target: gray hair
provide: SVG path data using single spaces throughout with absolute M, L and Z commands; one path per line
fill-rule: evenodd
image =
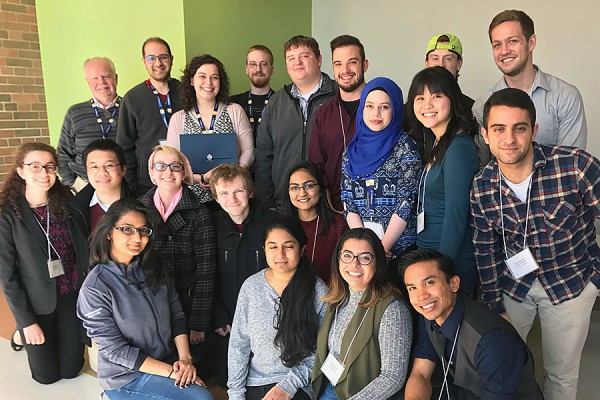
M 84 78 L 85 76 L 86 68 L 89 62 L 93 61 L 94 60 L 102 60 L 106 62 L 109 66 L 110 69 L 114 76 L 116 76 L 117 75 L 115 66 L 112 60 L 107 57 L 101 57 L 97 56 L 99 57 L 93 57 L 89 58 L 84 61 L 83 66 Z

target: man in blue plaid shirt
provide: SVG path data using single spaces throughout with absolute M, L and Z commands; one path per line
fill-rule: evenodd
M 525 340 L 537 313 L 541 321 L 543 357 L 545 371 L 544 394 L 547 400 L 575 400 L 576 396 L 581 354 L 587 336 L 592 308 L 600 286 L 600 249 L 596 242 L 595 217 L 600 217 L 600 161 L 583 150 L 574 147 L 540 145 L 533 141 L 538 129 L 534 104 L 526 93 L 518 89 L 508 88 L 494 93 L 484 106 L 482 134 L 495 158 L 475 177 L 471 194 L 472 224 L 476 258 L 482 285 L 484 301 L 513 324 Z

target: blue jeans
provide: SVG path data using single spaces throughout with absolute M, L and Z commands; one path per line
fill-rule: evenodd
M 150 374 L 144 374 L 133 381 L 116 389 L 104 391 L 110 400 L 119 400 L 140 399 L 147 400 L 151 399 L 172 400 L 212 400 L 213 398 L 209 391 L 205 388 L 194 384 L 182 389 L 175 385 L 175 380 L 168 378 Z
M 333 387 L 329 381 L 324 391 L 319 400 L 338 400 L 338 398 L 335 392 Z

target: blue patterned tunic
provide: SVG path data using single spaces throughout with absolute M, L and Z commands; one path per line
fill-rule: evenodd
M 422 169 L 422 164 L 420 155 L 414 141 L 405 134 L 403 134 L 388 158 L 373 174 L 355 179 L 351 178 L 348 172 L 348 158 L 344 152 L 342 163 L 342 192 L 341 197 L 344 204 L 344 216 L 351 212 L 358 214 L 363 221 L 373 221 L 383 225 L 385 231 L 394 213 L 407 222 L 406 228 L 391 250 L 394 255 L 398 255 L 408 247 L 416 242 L 416 204 L 419 181 Z M 373 190 L 372 204 L 368 204 L 368 192 L 367 181 L 373 180 L 372 192 Z

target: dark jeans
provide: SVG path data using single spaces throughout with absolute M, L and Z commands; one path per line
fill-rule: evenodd
M 275 383 L 261 386 L 246 386 L 246 392 L 245 396 L 246 400 L 261 400 L 265 396 L 268 391 L 276 385 Z M 310 400 L 310 396 L 305 392 L 301 389 L 299 389 L 291 400 Z
M 81 322 L 76 315 L 76 309 L 77 293 L 57 296 L 56 309 L 49 315 L 36 315 L 37 321 L 44 334 L 45 342 L 41 345 L 31 345 L 25 344 L 24 335 L 20 330 L 24 342 L 33 379 L 42 384 L 51 384 L 62 378 L 70 379 L 78 375 L 84 363 L 84 346 L 81 335 Z

